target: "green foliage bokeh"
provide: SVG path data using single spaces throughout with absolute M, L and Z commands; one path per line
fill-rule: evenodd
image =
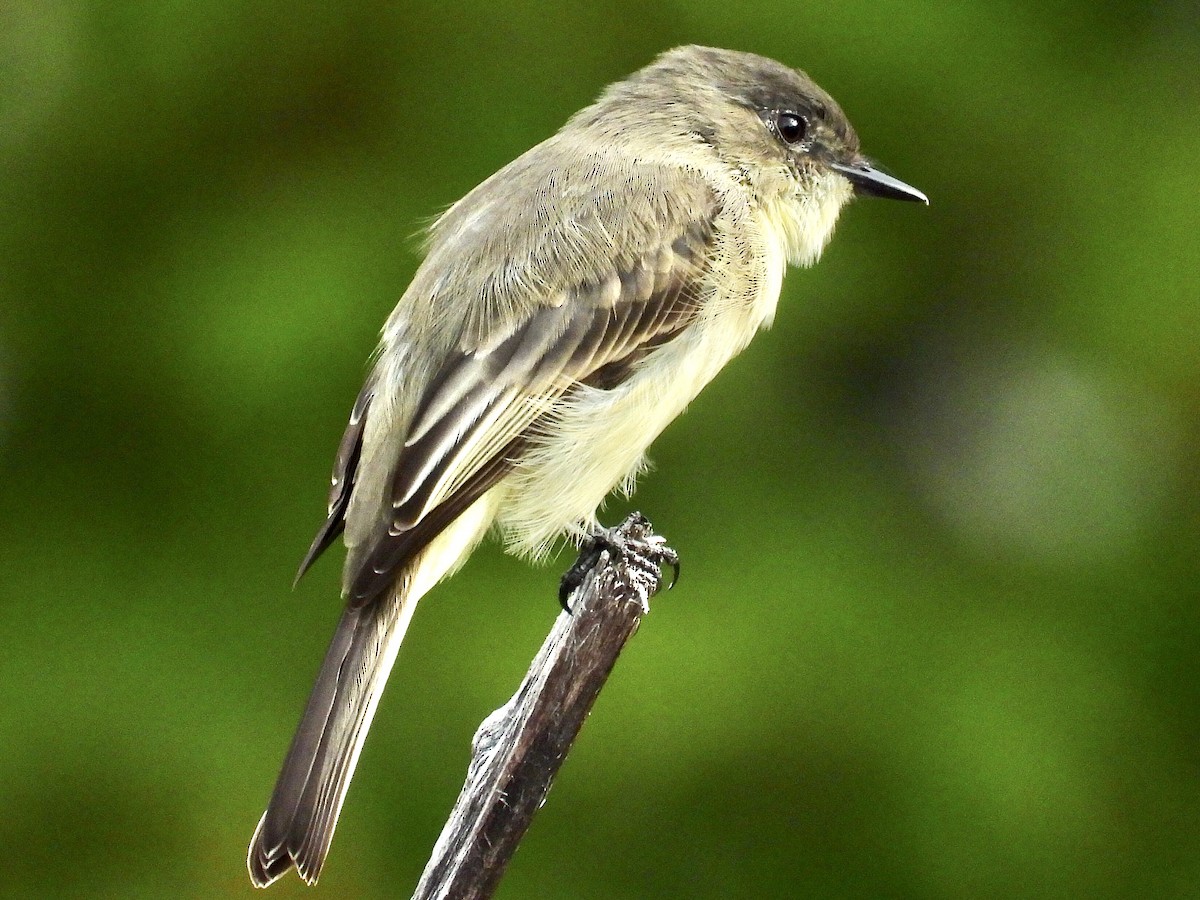
M 322 515 L 329 463 L 378 329 L 417 264 L 420 223 L 559 125 L 601 89 L 679 42 L 752 49 L 805 69 L 843 104 L 870 154 L 931 196 L 931 208 L 864 200 L 850 207 L 823 262 L 787 278 L 777 321 L 660 439 L 636 500 L 685 560 L 679 589 L 660 598 L 621 662 L 501 887 L 500 897 L 1179 897 L 1200 895 L 1200 480 L 1195 476 L 1200 415 L 1199 17 L 1194 3 L 684 3 L 294 3 L 12 1 L 0 10 L 0 695 L 0 896 L 248 897 L 243 857 L 338 613 L 338 559 L 325 560 L 290 594 L 292 571 Z M 554 586 L 569 557 L 532 569 L 488 547 L 421 606 L 361 762 L 317 897 L 409 896 L 461 781 L 474 726 L 511 693 L 556 613 Z M 293 877 L 271 889 L 277 897 L 309 895 Z

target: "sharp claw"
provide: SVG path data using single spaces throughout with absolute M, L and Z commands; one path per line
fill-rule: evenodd
M 561 607 L 569 615 L 573 614 L 570 604 L 571 595 L 581 586 L 587 574 L 597 563 L 600 555 L 598 542 L 594 539 L 588 539 L 582 544 L 579 555 L 574 564 L 565 572 L 560 581 L 558 596 Z
M 558 597 L 561 607 L 568 615 L 572 614 L 570 603 L 570 596 L 577 585 L 568 585 L 565 575 L 559 585 Z
M 677 557 L 669 561 L 673 570 L 673 575 L 667 590 L 672 590 L 678 582 L 681 571 L 680 559 Z

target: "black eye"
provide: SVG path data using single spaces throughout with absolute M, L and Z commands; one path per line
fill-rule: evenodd
M 790 112 L 777 112 L 775 116 L 775 125 L 777 132 L 782 140 L 789 144 L 795 144 L 804 140 L 808 126 L 807 120 L 798 114 Z

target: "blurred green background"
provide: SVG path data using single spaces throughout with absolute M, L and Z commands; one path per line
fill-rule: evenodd
M 338 552 L 290 593 L 293 570 L 322 516 L 331 458 L 380 325 L 415 268 L 419 225 L 660 50 L 689 41 L 756 51 L 808 70 L 847 110 L 868 152 L 931 196 L 933 206 L 856 202 L 819 267 L 789 276 L 777 321 L 660 440 L 636 501 L 684 556 L 682 583 L 655 605 L 621 662 L 501 887 L 500 898 L 789 897 L 1179 897 L 1200 895 L 1200 485 L 1196 470 L 1200 417 L 1200 7 L 1195 3 L 961 2 L 459 3 L 7 0 L 0 9 L 0 611 L 0 896 L 250 897 L 243 858 L 337 616 Z M 291 876 L 272 896 L 409 896 L 460 785 L 475 725 L 510 695 L 557 612 L 554 591 L 569 554 L 535 570 L 488 547 L 422 605 L 367 744 L 320 887 L 310 893 Z

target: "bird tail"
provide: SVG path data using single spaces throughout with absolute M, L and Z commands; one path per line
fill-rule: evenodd
M 491 520 L 485 499 L 438 535 L 398 580 L 394 592 L 362 607 L 349 606 L 342 615 L 268 805 L 249 845 L 247 864 L 253 885 L 265 888 L 294 866 L 307 884 L 316 883 L 331 843 L 340 811 L 373 716 L 418 600 L 436 583 L 455 569 L 477 544 Z
M 305 883 L 315 884 L 327 854 L 346 793 L 373 716 L 417 601 L 403 591 L 363 608 L 347 608 L 341 618 L 269 802 L 252 839 L 247 860 L 251 881 L 258 887 L 266 887 L 294 866 Z

